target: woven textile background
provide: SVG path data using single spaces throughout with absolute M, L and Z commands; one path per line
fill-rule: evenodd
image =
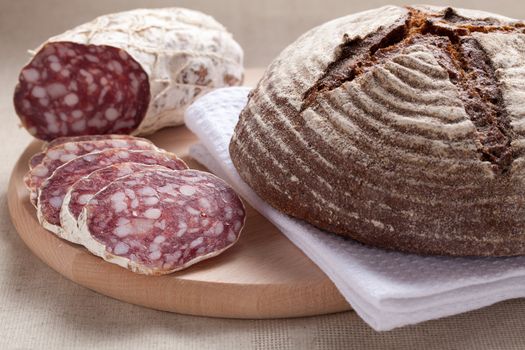
M 6 197 L 9 174 L 17 159 L 31 139 L 27 133 L 18 127 L 11 100 L 18 71 L 27 59 L 26 49 L 34 47 L 49 36 L 104 13 L 137 7 L 184 6 L 202 10 L 213 15 L 233 32 L 246 51 L 246 66 L 265 66 L 284 46 L 310 27 L 337 16 L 386 4 L 375 0 L 354 2 L 346 0 L 303 1 L 295 0 L 284 1 L 202 0 L 172 1 L 50 0 L 46 1 L 0 0 L 0 193 L 0 348 L 38 348 L 71 349 L 92 347 L 122 349 L 148 348 L 153 349 L 220 349 L 224 348 L 259 349 L 427 349 L 525 349 L 525 300 L 510 301 L 470 313 L 383 333 L 375 333 L 352 312 L 308 318 L 277 320 L 229 320 L 194 317 L 155 311 L 131 305 L 102 296 L 75 284 L 57 274 L 32 255 L 19 238 L 9 220 Z M 459 1 L 454 3 L 462 6 L 479 8 L 525 19 L 525 6 L 516 1 Z

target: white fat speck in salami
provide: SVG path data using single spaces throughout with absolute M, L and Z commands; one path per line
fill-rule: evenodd
M 46 97 L 47 94 L 46 89 L 40 86 L 36 86 L 32 88 L 31 92 L 31 96 L 36 98 L 39 99 L 45 97 Z M 26 99 L 26 101 L 29 101 L 29 99 Z
M 107 109 L 106 108 L 105 115 L 106 119 L 112 121 L 116 120 L 119 116 L 119 112 L 115 108 L 111 107 Z
M 71 239 L 60 226 L 60 220 L 61 208 L 57 208 L 56 209 L 57 199 L 54 200 L 53 205 L 49 201 L 54 197 L 60 199 L 61 207 L 63 207 L 63 201 L 71 186 L 84 177 L 99 169 L 112 165 L 128 162 L 145 164 L 158 165 L 175 170 L 187 169 L 187 165 L 173 154 L 157 150 L 125 150 L 118 148 L 113 148 L 97 152 L 86 154 L 78 157 L 56 168 L 52 175 L 43 182 L 39 191 L 37 206 L 37 213 L 40 223 L 47 229 L 66 239 Z M 122 199 L 115 199 L 114 204 L 115 210 L 125 211 L 128 203 L 127 198 L 124 191 L 122 191 Z M 122 157 L 123 153 L 127 156 Z
M 90 251 L 108 261 L 119 265 L 138 273 L 160 275 L 183 269 L 197 262 L 217 255 L 235 243 L 239 237 L 245 217 L 243 204 L 231 187 L 213 175 L 195 170 L 185 170 L 177 171 L 153 169 L 147 169 L 117 179 L 94 195 L 82 211 L 78 219 L 80 240 Z M 171 202 L 172 196 L 166 189 L 192 187 L 191 194 L 178 195 L 180 200 Z M 139 207 L 134 211 L 131 207 L 132 199 L 122 195 L 126 189 L 135 192 Z M 115 196 L 126 202 L 123 210 L 117 210 L 113 204 Z M 145 201 L 153 195 L 160 197 L 156 207 L 148 206 Z M 198 220 L 185 209 L 191 208 L 199 213 Z M 210 212 L 211 203 L 217 203 L 215 210 Z M 208 204 L 202 205 L 204 198 Z M 226 208 L 231 208 L 228 216 Z M 224 203 L 223 198 L 229 198 Z
M 189 196 L 193 195 L 196 191 L 196 188 L 192 186 L 184 185 L 180 187 L 179 190 L 183 195 Z
M 161 216 L 162 212 L 160 209 L 156 208 L 149 208 L 144 211 L 144 216 L 149 219 L 157 219 Z
M 23 78 L 29 83 L 34 83 L 38 81 L 40 76 L 40 74 L 37 69 L 32 68 L 29 68 L 22 70 L 21 75 L 22 73 Z
M 115 247 L 113 251 L 115 254 L 120 255 L 128 253 L 130 247 L 126 244 L 122 242 L 118 242 Z
M 32 169 L 42 162 L 46 155 L 44 152 L 39 152 L 31 157 L 29 161 L 29 166 L 30 170 Z
M 31 198 L 36 198 L 40 186 L 53 172 L 57 168 L 63 164 L 68 162 L 79 156 L 93 152 L 111 148 L 121 148 L 125 147 L 130 149 L 139 150 L 157 150 L 157 147 L 150 142 L 139 138 L 123 140 L 119 139 L 106 139 L 90 141 L 68 142 L 57 145 L 47 150 L 46 154 L 42 159 L 39 164 L 34 166 L 27 175 L 28 179 L 26 185 L 32 193 Z
M 64 102 L 67 106 L 71 106 L 70 107 L 75 105 L 79 102 L 78 95 L 74 93 L 68 93 L 64 98 Z M 74 119 L 74 116 L 73 117 Z
M 106 15 L 51 38 L 36 49 L 31 61 L 21 70 L 14 97 L 15 110 L 28 131 L 37 138 L 48 140 L 63 136 L 119 133 L 124 134 L 149 134 L 163 127 L 183 124 L 184 111 L 196 98 L 215 88 L 241 84 L 243 75 L 243 51 L 223 26 L 211 17 L 196 11 L 179 8 L 159 9 L 142 9 Z M 46 119 L 46 114 L 62 117 L 56 120 Z M 81 116 L 73 115 L 76 110 L 83 112 Z

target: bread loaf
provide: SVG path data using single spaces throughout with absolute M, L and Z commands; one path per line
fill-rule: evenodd
M 264 199 L 274 207 L 323 229 L 378 247 L 422 254 L 490 256 L 525 255 L 525 23 L 490 13 L 470 10 L 424 6 L 401 7 L 387 6 L 333 20 L 309 31 L 284 50 L 267 69 L 242 112 L 230 145 L 231 157 L 242 178 Z

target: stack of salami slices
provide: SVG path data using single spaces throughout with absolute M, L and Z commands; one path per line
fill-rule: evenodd
M 245 220 L 245 208 L 236 193 L 222 180 L 208 173 L 190 169 L 175 155 L 157 147 L 147 139 L 124 135 L 93 135 L 58 138 L 44 145 L 42 151 L 31 158 L 29 165 L 30 169 L 24 180 L 30 194 L 31 201 L 37 209 L 37 216 L 43 227 L 60 237 L 71 242 L 83 245 L 93 254 L 138 273 L 160 275 L 183 269 L 197 262 L 217 255 L 234 244 L 238 239 Z

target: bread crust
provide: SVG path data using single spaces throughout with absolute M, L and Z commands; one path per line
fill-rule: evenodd
M 479 11 L 425 6 L 401 7 L 387 6 L 334 20 L 309 31 L 284 50 L 268 68 L 242 112 L 230 144 L 231 157 L 242 178 L 273 207 L 325 230 L 374 246 L 414 253 L 438 255 L 505 256 L 525 254 L 525 171 L 523 154 L 525 143 L 525 22 Z

